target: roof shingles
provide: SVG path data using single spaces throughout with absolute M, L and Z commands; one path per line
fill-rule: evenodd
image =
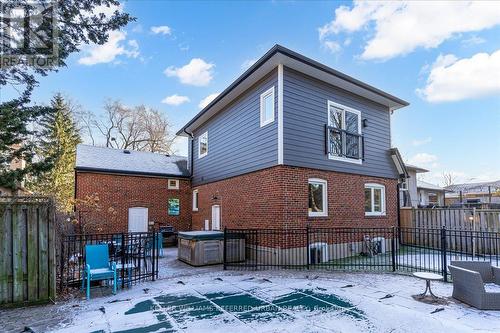
M 124 150 L 80 144 L 77 146 L 75 170 L 97 171 L 115 173 L 135 174 L 164 176 L 187 177 L 191 176 L 187 167 L 187 158 L 182 156 L 168 156 L 163 154 L 130 150 L 128 155 Z

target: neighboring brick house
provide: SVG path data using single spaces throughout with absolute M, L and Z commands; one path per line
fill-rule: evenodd
M 276 45 L 184 126 L 176 135 L 188 137 L 188 159 L 164 157 L 166 165 L 154 164 L 153 176 L 141 162 L 141 158 L 157 154 L 133 152 L 129 155 L 117 150 L 78 146 L 76 198 L 98 192 L 103 206 L 120 211 L 116 226 L 109 222 L 104 223 L 109 230 L 126 230 L 124 222 L 132 207 L 149 207 L 148 219 L 158 224 L 172 224 L 179 230 L 221 229 L 225 227 L 252 228 L 335 227 L 382 227 L 393 226 L 397 224 L 398 180 L 407 176 L 397 150 L 391 148 L 390 118 L 393 111 L 409 104 L 404 101 L 283 47 Z M 92 152 L 103 150 L 98 156 L 108 156 L 112 167 L 98 157 L 93 167 L 85 167 L 78 161 L 87 160 L 81 156 L 85 151 Z M 172 196 L 180 199 L 180 217 L 167 216 L 167 200 Z M 180 179 L 180 190 L 172 191 L 167 189 L 167 180 L 171 178 Z M 185 168 L 173 168 L 174 161 L 185 163 Z M 103 221 L 110 221 L 104 209 L 100 216 Z M 134 160 L 132 171 L 127 163 L 129 157 Z
M 392 226 L 397 224 L 398 180 L 405 175 L 404 166 L 397 167 L 391 146 L 390 117 L 393 111 L 409 104 L 404 101 L 283 47 L 276 45 L 181 129 L 177 134 L 189 138 L 189 163 L 193 192 L 192 229 L 197 230 L 230 227 L 280 228 L 303 227 L 367 227 Z
M 77 217 L 87 231 L 113 233 L 146 231 L 168 225 L 182 231 L 191 230 L 191 191 L 189 173 L 186 167 L 186 157 L 170 156 L 153 153 L 114 149 L 84 145 L 78 145 L 75 172 L 75 192 Z

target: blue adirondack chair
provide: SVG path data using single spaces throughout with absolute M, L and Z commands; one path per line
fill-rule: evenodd
M 160 257 L 163 257 L 163 237 L 161 232 L 160 232 L 156 234 L 156 245 L 158 253 Z
M 113 280 L 113 294 L 116 294 L 117 281 L 116 266 L 116 262 L 109 262 L 109 252 L 107 243 L 100 245 L 85 245 L 86 261 L 82 282 L 82 289 L 85 282 L 86 282 L 86 296 L 87 300 L 90 299 L 90 281 L 108 280 L 106 281 Z

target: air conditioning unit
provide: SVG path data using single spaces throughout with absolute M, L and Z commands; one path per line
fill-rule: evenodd
M 326 262 L 328 261 L 328 247 L 327 243 L 317 242 L 319 243 L 316 243 L 310 244 L 309 249 L 309 260 L 310 264 L 316 264 Z
M 373 254 L 384 254 L 386 251 L 386 245 L 385 238 L 383 237 L 375 237 L 371 239 L 371 240 L 373 247 Z

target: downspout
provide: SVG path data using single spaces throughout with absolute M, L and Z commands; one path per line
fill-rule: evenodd
M 397 218 L 398 228 L 402 227 L 401 226 L 400 208 L 400 185 L 399 180 L 396 186 L 397 194 Z
M 73 210 L 76 214 L 76 207 L 77 191 L 77 171 L 75 167 L 74 169 L 74 201 Z
M 193 164 L 194 148 L 194 137 L 193 133 L 190 133 L 185 130 L 187 129 L 184 129 L 183 132 L 187 134 L 190 138 L 191 144 L 190 142 L 191 147 L 190 151 L 191 153 L 189 157 L 189 166 L 191 186 L 191 190 L 192 190 L 192 182 L 193 170 L 194 162 Z M 190 213 L 191 217 L 189 223 L 189 230 L 192 230 L 193 221 L 192 220 L 192 212 Z M 191 194 L 191 201 L 193 196 L 192 195 L 192 191 Z M 192 202 L 191 205 L 192 207 Z
M 194 146 L 194 137 L 193 133 L 190 133 L 186 131 L 186 129 L 182 130 L 191 138 L 191 150 L 190 148 L 191 153 L 189 157 L 189 161 L 191 177 L 192 177 L 193 171 L 193 164 Z

